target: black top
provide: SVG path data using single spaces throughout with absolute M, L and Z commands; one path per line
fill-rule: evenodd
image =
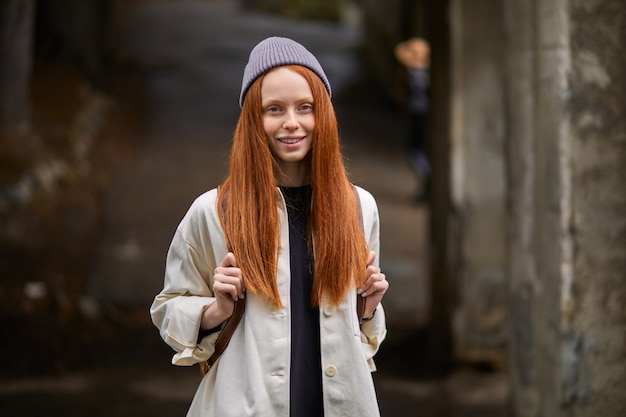
M 301 187 L 280 187 L 287 205 L 289 228 L 290 259 L 291 275 L 291 358 L 290 381 L 290 417 L 320 417 L 324 415 L 323 406 L 320 337 L 319 308 L 311 308 L 311 298 L 313 274 L 313 264 L 307 241 L 307 226 L 311 204 L 311 186 Z

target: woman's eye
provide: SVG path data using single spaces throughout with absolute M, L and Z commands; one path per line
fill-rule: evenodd
M 266 110 L 266 112 L 271 113 L 275 113 L 280 111 L 280 108 L 277 106 L 269 106 Z
M 300 106 L 300 110 L 304 112 L 309 112 L 313 110 L 313 105 L 311 104 L 304 104 Z

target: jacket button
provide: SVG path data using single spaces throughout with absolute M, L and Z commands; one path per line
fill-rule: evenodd
M 335 309 L 333 305 L 328 304 L 324 306 L 323 311 L 323 312 L 326 317 L 331 317 L 334 312 Z
M 329 365 L 325 370 L 325 374 L 330 377 L 334 377 L 337 373 L 337 368 L 333 365 Z

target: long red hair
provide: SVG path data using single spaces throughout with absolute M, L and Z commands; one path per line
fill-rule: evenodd
M 279 242 L 279 219 L 277 207 L 281 200 L 278 189 L 280 174 L 271 154 L 262 122 L 261 93 L 263 74 L 252 85 L 247 93 L 233 138 L 229 164 L 229 175 L 219 190 L 218 205 L 228 247 L 234 254 L 241 269 L 247 292 L 265 294 L 276 307 L 282 306 L 278 291 L 276 277 Z M 315 73 L 301 66 L 289 65 L 289 69 L 303 76 L 310 86 L 314 101 L 315 125 L 309 162 L 312 196 L 312 204 L 308 227 L 308 238 L 314 258 L 313 284 L 311 306 L 319 306 L 323 299 L 337 305 L 349 290 L 361 284 L 366 267 L 367 247 L 358 216 L 355 195 L 345 169 L 341 151 L 336 116 L 328 93 L 323 83 Z

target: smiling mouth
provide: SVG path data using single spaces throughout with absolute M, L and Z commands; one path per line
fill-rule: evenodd
M 279 138 L 278 141 L 282 143 L 289 144 L 294 144 L 304 139 L 304 137 L 297 137 L 293 138 Z

